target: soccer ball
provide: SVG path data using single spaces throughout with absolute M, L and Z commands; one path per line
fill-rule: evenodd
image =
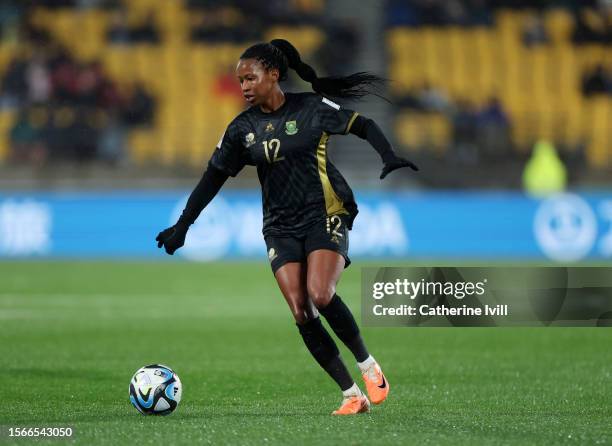
M 138 411 L 144 415 L 167 415 L 173 412 L 177 407 L 181 399 L 182 393 L 182 384 L 177 374 L 167 366 L 159 364 L 154 364 L 145 366 L 136 371 L 129 385 L 129 393 L 130 401 Z

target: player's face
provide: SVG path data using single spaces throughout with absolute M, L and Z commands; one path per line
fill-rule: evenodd
M 242 90 L 243 95 L 248 103 L 252 105 L 258 105 L 266 102 L 271 93 L 278 83 L 279 73 L 277 69 L 266 69 L 260 62 L 255 59 L 240 59 L 236 68 L 236 74 Z

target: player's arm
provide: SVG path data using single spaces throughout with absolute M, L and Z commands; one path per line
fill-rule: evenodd
M 388 173 L 402 167 L 409 167 L 414 170 L 418 170 L 417 166 L 404 158 L 397 156 L 389 142 L 378 125 L 371 119 L 366 118 L 351 110 L 343 107 L 328 99 L 313 95 L 317 114 L 322 129 L 331 134 L 345 134 L 352 133 L 363 139 L 367 140 L 380 155 L 384 164 L 380 179 L 385 178 Z
M 247 161 L 243 146 L 239 143 L 239 131 L 234 121 L 225 132 L 215 150 L 202 177 L 188 199 L 187 204 L 176 224 L 159 233 L 156 239 L 159 249 L 163 246 L 168 254 L 173 255 L 175 251 L 184 245 L 187 232 L 189 228 L 195 221 L 203 210 L 217 194 L 229 176 L 235 177 L 245 165 Z
M 185 239 L 189 228 L 195 221 L 203 210 L 217 194 L 230 175 L 218 169 L 209 162 L 208 167 L 199 182 L 190 195 L 186 205 L 180 217 L 175 225 L 160 232 L 156 238 L 159 249 L 163 246 L 168 254 L 173 255 L 175 251 L 184 245 Z
M 404 167 L 409 167 L 417 172 L 419 169 L 415 164 L 408 160 L 397 155 L 394 151 L 391 145 L 378 125 L 371 119 L 366 118 L 358 114 L 352 121 L 349 132 L 363 139 L 367 140 L 370 144 L 379 154 L 384 164 L 380 179 L 384 179 L 391 171 Z

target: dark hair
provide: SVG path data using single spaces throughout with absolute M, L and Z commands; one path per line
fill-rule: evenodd
M 340 98 L 358 99 L 370 94 L 379 96 L 375 91 L 384 83 L 384 79 L 368 72 L 359 72 L 346 76 L 319 77 L 311 66 L 303 62 L 297 49 L 289 42 L 283 39 L 275 39 L 268 43 L 258 43 L 246 49 L 239 59 L 256 59 L 267 69 L 277 68 L 279 72 L 281 81 L 287 79 L 288 68 L 295 70 L 302 80 L 310 82 L 314 91 L 323 95 Z

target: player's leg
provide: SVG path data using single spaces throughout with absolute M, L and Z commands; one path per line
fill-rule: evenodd
M 275 277 L 292 313 L 299 331 L 308 349 L 319 364 L 334 380 L 343 391 L 353 388 L 355 384 L 345 365 L 340 357 L 338 347 L 322 324 L 316 309 L 308 297 L 306 291 L 306 265 L 298 262 L 289 262 L 278 268 L 275 272 Z M 368 410 L 367 406 L 358 408 L 355 412 Z
M 308 254 L 307 286 L 308 294 L 319 311 L 326 319 L 336 334 L 354 355 L 364 380 L 369 397 L 374 404 L 381 404 L 388 397 L 389 385 L 380 367 L 373 357 L 367 351 L 358 326 L 350 310 L 336 293 L 336 286 L 345 267 L 345 258 L 337 252 L 326 249 L 318 249 Z
M 312 252 L 308 255 L 308 265 L 307 286 L 308 294 L 317 308 L 324 316 L 336 334 L 353 354 L 357 362 L 364 362 L 370 356 L 361 336 L 359 328 L 350 310 L 336 293 L 336 286 L 345 267 L 345 259 L 341 254 L 327 249 L 320 249 Z

